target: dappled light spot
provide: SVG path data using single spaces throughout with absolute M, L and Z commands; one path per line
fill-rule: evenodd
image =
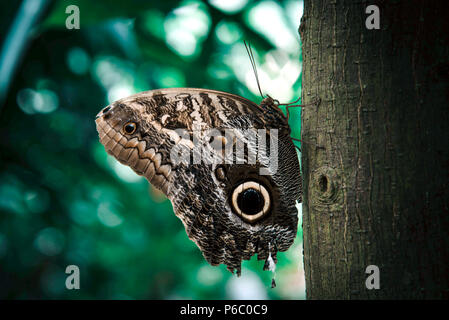
M 53 256 L 59 254 L 62 250 L 64 246 L 65 238 L 64 234 L 58 229 L 52 227 L 48 227 L 40 231 L 35 239 L 34 243 L 36 248 L 43 254 L 49 256 Z
M 232 79 L 234 75 L 233 75 L 231 70 L 223 65 L 219 66 L 214 65 L 210 65 L 207 70 L 208 74 L 213 78 L 222 80 L 225 79 Z
M 21 215 L 26 213 L 27 209 L 22 200 L 23 185 L 16 177 L 12 175 L 5 174 L 0 177 L 0 210 L 15 213 Z
M 117 161 L 116 159 L 109 155 L 107 157 L 107 161 L 110 167 L 116 175 L 119 178 L 123 181 L 128 183 L 139 182 L 145 179 L 141 176 L 137 175 L 129 166 L 126 166 Z
M 133 87 L 125 84 L 119 84 L 112 86 L 108 91 L 108 103 L 110 104 L 122 98 L 124 98 L 134 93 L 133 91 Z
M 22 111 L 27 114 L 44 113 L 50 113 L 54 111 L 58 108 L 59 102 L 58 97 L 55 92 L 46 89 L 40 90 L 35 90 L 28 88 L 26 88 L 19 91 L 17 95 L 17 103 Z
M 265 61 L 262 67 L 264 80 L 266 81 L 267 85 L 266 93 L 274 97 L 282 103 L 286 103 L 296 99 L 300 94 L 293 89 L 295 84 L 298 79 L 301 72 L 301 65 L 298 59 L 293 59 L 280 50 L 271 50 L 265 56 Z
M 301 71 L 301 65 L 298 59 L 293 59 L 280 50 L 272 50 L 265 54 L 263 63 L 262 64 L 256 48 L 252 48 L 256 60 L 258 75 L 263 93 L 271 96 L 282 102 L 289 102 L 293 99 L 296 99 L 298 94 L 294 91 L 294 86 L 298 79 Z M 228 53 L 224 55 L 224 62 L 232 69 L 239 80 L 255 95 L 259 95 L 259 92 L 254 72 L 250 64 L 243 44 L 237 42 Z
M 133 225 L 126 224 L 122 230 L 122 235 L 125 242 L 132 246 L 137 247 L 144 248 L 145 246 L 148 242 L 148 237 L 147 232 L 144 226 L 136 224 L 131 224 Z
M 154 70 L 154 79 L 157 83 L 159 87 L 163 88 L 176 87 L 184 87 L 186 84 L 185 75 L 176 68 L 168 67 L 161 67 Z
M 134 19 L 127 19 L 119 18 L 108 22 L 107 27 L 116 43 L 126 55 L 129 59 L 137 59 L 140 55 L 140 49 L 137 43 L 136 36 L 134 28 Z
M 299 18 L 302 17 L 303 13 L 303 9 L 304 1 L 290 0 L 285 2 L 285 12 L 289 19 L 291 29 L 297 30 L 299 26 Z
M 250 83 L 254 83 L 256 90 L 253 90 L 253 87 L 248 87 L 254 94 L 258 95 L 257 85 L 255 80 L 253 71 L 243 43 L 237 43 L 232 46 L 228 52 L 224 53 L 223 57 L 223 61 L 226 65 L 230 67 L 239 81 L 246 84 L 246 80 L 247 76 L 252 75 L 253 79 Z M 258 72 L 260 69 L 259 58 L 258 54 L 257 49 L 253 48 L 253 52 L 257 63 L 258 63 Z
M 154 10 L 149 10 L 145 12 L 144 17 L 144 29 L 155 37 L 162 40 L 165 39 L 165 32 L 164 28 L 161 28 L 164 22 L 165 17 L 161 11 L 152 9 Z
M 114 227 L 118 226 L 123 223 L 123 219 L 117 213 L 112 210 L 110 203 L 106 202 L 104 202 L 99 204 L 97 211 L 97 216 L 100 222 L 104 225 L 108 227 Z
M 232 277 L 227 281 L 226 288 L 227 295 L 229 299 L 236 300 L 264 300 L 268 298 L 266 293 L 265 286 L 260 279 L 254 272 L 247 269 L 243 269 L 240 277 Z
M 90 58 L 86 51 L 83 49 L 78 47 L 74 47 L 69 50 L 69 51 L 67 55 L 67 64 L 70 70 L 74 73 L 80 75 L 84 74 L 89 70 L 90 64 Z
M 209 3 L 213 6 L 222 11 L 229 14 L 234 14 L 238 12 L 244 8 L 247 4 L 249 0 L 209 0 Z
M 279 4 L 273 1 L 261 1 L 249 10 L 247 18 L 249 26 L 267 38 L 272 43 L 276 46 L 290 53 L 295 53 L 299 52 L 299 37 L 296 32 L 296 29 L 290 27 L 290 24 L 287 25 L 284 12 L 285 12 Z M 298 18 L 299 16 L 299 12 L 297 12 Z M 268 23 L 270 27 L 266 27 Z
M 217 25 L 215 29 L 215 34 L 219 41 L 220 41 L 224 44 L 229 45 L 234 43 L 240 40 L 242 36 L 242 32 L 241 29 L 237 23 L 233 22 L 220 21 Z
M 164 23 L 164 27 L 166 35 L 166 41 L 169 47 L 173 49 L 178 54 L 185 57 L 194 56 L 199 52 L 199 45 L 205 38 L 208 34 L 211 22 L 206 8 L 203 3 L 195 1 L 186 2 L 171 12 L 167 17 Z
M 105 88 L 110 88 L 115 85 L 120 84 L 133 84 L 134 80 L 135 73 L 133 64 L 127 61 L 124 61 L 114 56 L 99 56 L 95 58 L 92 70 L 94 77 L 100 85 L 101 85 Z
M 222 272 L 219 268 L 204 264 L 204 265 L 200 267 L 197 271 L 196 278 L 198 282 L 199 283 L 205 286 L 212 286 L 218 284 L 222 281 L 223 277 L 223 273 Z
M 187 30 L 179 28 L 174 28 L 167 32 L 167 38 L 166 38 L 168 45 L 172 48 L 179 54 L 183 56 L 193 56 L 197 49 L 197 39 L 192 33 Z
M 96 208 L 93 203 L 81 200 L 73 201 L 69 210 L 70 218 L 76 223 L 80 225 L 87 226 L 93 224 L 96 220 L 95 212 Z
M 121 98 L 128 96 L 137 92 L 135 85 L 138 80 L 138 76 L 136 73 L 136 67 L 131 63 L 112 56 L 97 56 L 93 64 L 92 70 L 94 78 L 107 92 L 107 98 L 106 103 L 109 104 Z
M 12 186 L 0 185 L 0 208 L 7 211 L 19 214 L 25 214 L 26 210 L 23 204 L 20 199 L 20 195 L 19 191 L 16 187 Z
M 40 213 L 44 212 L 48 209 L 49 205 L 49 197 L 48 192 L 42 189 L 30 189 L 32 190 L 25 191 L 23 194 L 23 200 L 28 210 L 33 213 Z
M 282 274 L 276 277 L 278 284 L 277 288 L 279 288 L 279 292 L 280 296 L 284 299 L 306 299 L 304 271 L 302 265 L 300 269 L 292 268 L 288 265 L 284 270 Z

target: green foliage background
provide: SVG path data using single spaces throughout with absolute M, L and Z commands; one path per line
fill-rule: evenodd
M 214 1 L 100 1 L 52 1 L 33 30 L 10 84 L 0 115 L 0 299 L 173 299 L 304 298 L 304 285 L 302 268 L 301 229 L 293 247 L 285 253 L 280 253 L 276 274 L 277 288 L 270 289 L 272 273 L 262 271 L 263 263 L 255 258 L 244 263 L 241 278 L 231 275 L 224 266 L 212 267 L 207 264 L 195 244 L 188 239 L 181 221 L 173 215 L 171 203 L 145 181 L 108 156 L 99 142 L 94 123 L 96 112 L 117 98 L 136 92 L 164 87 L 200 87 L 226 91 L 244 96 L 258 103 L 262 100 L 236 73 L 236 63 L 241 63 L 241 68 L 249 68 L 249 60 L 243 50 L 237 55 L 231 51 L 242 46 L 243 39 L 252 42 L 260 69 L 276 75 L 280 70 L 269 66 L 275 64 L 288 69 L 294 101 L 300 96 L 301 83 L 298 70 L 289 67 L 288 61 L 300 62 L 300 51 L 287 53 L 278 61 L 282 45 L 255 26 L 253 11 L 261 5 L 281 13 L 281 17 L 288 26 L 294 41 L 300 42 L 296 31 L 300 18 L 299 12 L 295 12 L 296 26 L 288 16 L 293 8 L 299 8 L 297 1 L 261 2 L 242 1 L 242 8 L 233 13 L 219 8 Z M 21 1 L 0 3 L 0 37 L 5 39 L 17 14 Z M 178 52 L 190 47 L 174 48 L 173 41 L 181 43 L 187 39 L 169 37 L 170 23 L 176 31 L 186 27 L 191 25 L 195 46 L 190 52 Z M 72 264 L 79 266 L 81 273 L 81 290 L 65 289 L 65 267 Z M 81 14 L 81 30 L 66 30 L 66 5 L 77 4 Z M 292 135 L 299 138 L 300 110 L 293 110 L 291 117 Z M 263 22 L 269 32 L 280 20 L 272 19 Z M 263 90 L 276 98 L 276 90 L 272 90 L 260 79 Z

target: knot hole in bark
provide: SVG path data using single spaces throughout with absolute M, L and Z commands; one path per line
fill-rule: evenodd
M 323 193 L 327 191 L 328 187 L 328 180 L 327 176 L 323 175 L 321 175 L 319 179 L 319 187 L 321 191 L 322 193 L 323 191 Z
M 309 190 L 309 200 L 313 205 L 315 209 L 328 212 L 331 211 L 341 210 L 343 203 L 343 191 L 341 179 L 337 169 L 325 166 L 323 166 L 313 171 L 310 177 L 311 186 Z

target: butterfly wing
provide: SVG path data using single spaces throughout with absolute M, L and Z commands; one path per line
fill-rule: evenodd
M 230 271 L 240 273 L 242 260 L 250 259 L 256 252 L 259 259 L 267 259 L 271 256 L 276 262 L 276 252 L 288 250 L 296 235 L 298 218 L 295 203 L 301 196 L 301 182 L 299 164 L 295 148 L 289 136 L 290 130 L 283 114 L 273 109 L 265 109 L 242 97 L 219 91 L 187 88 L 175 88 L 148 91 L 119 100 L 102 110 L 97 116 L 96 122 L 101 142 L 107 151 L 122 163 L 129 166 L 137 173 L 146 177 L 152 185 L 162 190 L 172 202 L 175 214 L 182 220 L 189 238 L 197 244 L 207 261 L 213 265 L 225 263 Z M 259 158 L 259 138 L 264 135 L 268 151 Z M 272 167 L 271 159 L 276 160 Z

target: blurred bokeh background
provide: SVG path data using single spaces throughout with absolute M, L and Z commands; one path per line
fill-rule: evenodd
M 262 271 L 263 261 L 244 261 L 240 279 L 229 273 L 224 266 L 214 267 L 207 264 L 196 245 L 188 239 L 182 223 L 173 213 L 170 202 L 142 178 L 107 155 L 98 139 L 94 122 L 95 115 L 103 107 L 119 98 L 150 89 L 170 87 L 195 87 L 215 89 L 241 95 L 257 103 L 261 101 L 252 69 L 242 41 L 251 41 L 256 60 L 262 90 L 282 102 L 291 102 L 301 96 L 301 59 L 300 42 L 297 30 L 302 12 L 302 1 L 196 0 L 179 1 L 109 0 L 105 1 L 73 0 L 69 1 L 25 0 L 23 1 L 0 1 L 0 298 L 11 299 L 303 299 L 305 295 L 302 261 L 302 232 L 301 227 L 294 245 L 285 253 L 280 253 L 276 273 L 277 288 L 270 289 L 272 272 Z M 72 264 L 79 266 L 81 275 L 81 290 L 67 290 L 65 268 Z M 66 28 L 67 5 L 78 5 L 80 12 L 80 30 Z M 300 109 L 291 112 L 292 136 L 300 138 Z

